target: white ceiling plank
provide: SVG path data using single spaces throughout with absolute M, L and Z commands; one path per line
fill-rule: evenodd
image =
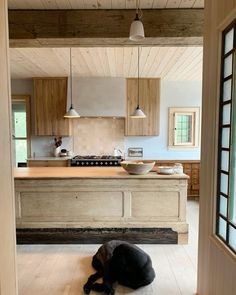
M 154 9 L 158 8 L 156 9 L 162 9 L 166 8 L 167 4 L 167 0 L 154 0 L 153 7 Z
M 199 63 L 203 62 L 202 61 L 202 52 L 198 50 L 195 50 L 194 56 L 193 54 L 190 60 L 189 58 L 189 61 L 187 65 L 186 65 L 182 75 L 183 80 L 190 78 L 192 74 L 194 74 L 195 71 L 198 67 Z
M 117 72 L 116 74 L 116 72 L 117 68 L 116 70 L 115 57 L 115 48 L 109 47 L 111 48 L 106 48 L 106 50 L 108 58 L 108 62 L 110 70 L 110 73 L 111 77 L 116 77 Z
M 177 63 L 181 58 L 181 57 L 183 54 L 185 50 L 185 48 L 183 47 L 177 47 L 179 48 L 175 48 L 175 52 L 170 61 L 171 62 L 167 64 L 166 68 L 162 70 L 161 75 L 161 77 L 165 78 L 167 74 L 172 70 L 170 69 L 173 69 Z
M 202 59 L 202 47 L 140 47 L 140 77 L 159 77 L 163 79 L 172 80 L 196 79 L 200 81 L 201 75 Z M 72 48 L 72 58 L 73 72 L 76 77 L 137 77 L 138 61 L 138 46 L 132 47 L 92 47 L 88 48 L 82 47 L 76 48 Z M 44 77 L 69 76 L 69 48 L 11 48 L 10 53 L 11 74 L 12 78 L 27 78 L 43 76 Z
M 117 77 L 123 77 L 124 75 L 124 48 L 122 47 L 116 47 L 115 50 L 115 61 Z
M 41 1 L 43 5 L 44 9 L 58 9 L 58 6 L 55 0 L 41 0 Z
M 126 7 L 126 0 L 112 0 L 112 9 L 125 9 Z
M 123 77 L 129 77 L 129 72 L 131 61 L 131 57 L 130 59 L 132 52 L 133 48 L 131 47 L 125 47 L 124 50 L 124 70 Z
M 97 3 L 98 9 L 111 9 L 112 5 L 112 1 L 110 0 L 97 0 Z
M 70 4 L 73 10 L 74 9 L 85 9 L 84 1 L 87 1 L 85 0 L 69 0 Z
M 167 3 L 166 8 L 179 8 L 181 1 L 182 0 L 168 0 Z
M 69 0 L 56 0 L 56 3 L 58 7 L 58 9 L 72 9 L 72 8 L 71 4 Z
M 72 75 L 76 77 L 87 77 L 91 76 L 91 71 L 83 57 L 81 53 L 80 48 L 72 48 L 71 55 L 72 53 L 72 69 L 73 67 Z
M 150 53 L 151 47 L 141 47 L 140 62 L 140 71 L 139 69 L 140 75 L 141 77 L 145 77 L 147 76 L 147 72 L 144 72 L 145 65 L 147 64 L 149 55 Z
M 90 53 L 89 48 L 80 48 L 81 57 L 82 56 L 84 61 L 88 67 L 90 72 L 89 76 L 95 77 L 93 76 L 99 76 L 99 71 L 98 73 L 95 65 L 96 64 L 94 64 L 92 56 L 90 56 Z
M 172 54 L 172 51 L 176 49 L 172 47 L 168 47 L 166 48 L 162 47 L 156 55 L 155 60 L 152 64 L 151 68 L 149 69 L 149 73 L 148 73 L 150 77 L 161 77 L 161 72 L 170 59 Z
M 105 47 L 102 47 L 98 48 L 98 56 L 100 61 L 101 67 L 103 70 L 103 77 L 110 77 L 110 69 L 108 59 L 107 52 Z
M 129 70 L 128 77 L 137 77 L 138 61 L 138 47 L 133 47 L 132 50 L 130 59 L 131 59 Z
M 98 1 L 96 0 L 84 0 L 84 9 L 98 9 Z
M 152 68 L 154 63 L 159 62 L 158 56 L 159 50 L 160 52 L 160 47 L 154 48 L 156 47 L 151 47 L 150 52 L 149 50 L 148 55 L 146 59 L 146 62 L 141 70 L 141 77 L 150 77 L 150 72 Z
M 143 9 L 152 9 L 153 7 L 154 0 L 140 0 L 140 8 Z
M 136 7 L 136 0 L 126 0 L 126 9 L 135 9 Z
M 178 63 L 176 68 L 170 70 L 170 71 L 166 76 L 166 78 L 184 80 L 183 76 L 184 77 L 186 76 L 185 73 L 192 62 L 199 54 L 199 52 L 203 49 L 199 48 L 199 49 L 195 47 L 196 48 L 189 47 L 191 48 L 187 48 L 183 54 L 182 58 Z
M 11 9 L 136 9 L 136 0 L 8 0 L 8 7 Z M 140 7 L 143 9 L 150 9 L 179 8 L 204 8 L 204 0 L 140 0 Z
M 180 4 L 179 8 L 193 8 L 193 7 L 195 0 L 182 0 Z
M 195 2 L 193 6 L 195 8 L 204 8 L 204 0 L 195 0 Z
M 107 73 L 104 73 L 103 68 L 101 64 L 101 60 L 98 57 L 98 48 L 89 48 L 88 51 L 88 56 L 89 60 L 91 57 L 92 61 L 92 62 L 95 67 L 94 71 L 94 75 L 98 77 L 104 77 L 104 74 L 106 77 L 109 76 Z

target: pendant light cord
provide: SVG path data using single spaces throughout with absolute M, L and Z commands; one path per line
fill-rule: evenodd
M 139 107 L 139 45 L 138 47 L 138 109 Z
M 73 106 L 72 101 L 72 64 L 71 51 L 71 47 L 70 50 L 70 85 L 71 99 L 71 106 Z
M 140 0 L 136 0 L 136 17 L 139 21 L 142 17 L 143 15 L 143 13 L 140 7 Z

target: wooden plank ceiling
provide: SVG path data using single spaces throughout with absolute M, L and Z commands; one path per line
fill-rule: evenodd
M 140 77 L 158 77 L 169 80 L 201 80 L 202 76 L 202 47 L 140 47 Z M 137 51 L 138 47 L 92 47 L 88 48 L 82 47 L 77 48 L 72 48 L 72 62 L 73 76 L 80 77 L 137 77 Z M 46 77 L 69 76 L 69 48 L 10 48 L 10 55 L 11 77 L 16 78 Z
M 135 9 L 136 5 L 136 0 L 8 0 L 9 5 L 9 9 Z M 143 9 L 148 9 L 183 8 L 204 8 L 204 0 L 140 0 L 140 7 Z

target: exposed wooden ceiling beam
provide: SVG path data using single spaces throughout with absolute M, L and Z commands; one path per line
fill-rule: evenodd
M 9 25 L 10 47 L 22 47 L 81 46 L 98 46 L 130 45 L 136 44 L 128 39 L 130 25 L 133 19 L 135 14 L 133 10 L 9 10 Z M 167 46 L 202 45 L 203 25 L 203 9 L 175 9 L 157 10 L 151 9 L 149 10 L 143 10 L 143 16 L 142 20 L 144 25 L 146 38 L 140 43 L 143 45 L 162 45 Z

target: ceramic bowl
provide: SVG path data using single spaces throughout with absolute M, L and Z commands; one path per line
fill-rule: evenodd
M 133 174 L 140 175 L 146 174 L 154 168 L 155 162 L 153 161 L 144 161 L 146 162 L 138 161 L 123 161 L 122 160 L 121 165 L 129 174 Z
M 160 174 L 173 174 L 175 173 L 174 168 L 173 166 L 158 166 L 157 169 L 157 173 Z

